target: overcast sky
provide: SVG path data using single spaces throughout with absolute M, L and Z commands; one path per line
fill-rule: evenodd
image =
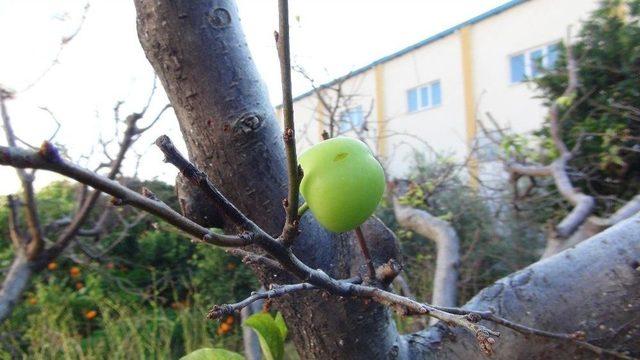
M 73 159 L 90 154 L 100 136 L 108 138 L 114 133 L 113 106 L 118 100 L 124 100 L 123 115 L 138 110 L 144 105 L 153 83 L 153 73 L 138 43 L 135 26 L 135 11 L 132 0 L 92 0 L 82 30 L 61 52 L 56 65 L 31 87 L 56 57 L 61 39 L 73 33 L 80 23 L 86 0 L 0 0 L 0 85 L 17 92 L 16 99 L 7 103 L 17 136 L 37 146 L 55 130 L 55 123 L 41 107 L 49 108 L 63 124 L 55 140 L 64 145 Z M 290 0 L 292 62 L 302 66 L 319 82 L 330 80 L 506 2 L 501 0 Z M 253 57 L 267 85 L 274 105 L 280 102 L 279 70 L 273 36 L 277 23 L 276 0 L 238 0 L 242 22 Z M 137 145 L 135 150 L 144 155 L 139 175 L 144 178 L 158 177 L 168 181 L 175 176 L 175 170 L 162 162 L 159 152 L 150 145 L 159 134 L 166 133 L 177 141 L 180 135 L 173 113 L 169 112 Z M 2 167 L 0 171 L 0 194 L 15 192 L 19 186 L 12 170 Z M 168 101 L 160 90 L 148 112 L 153 116 Z M 294 78 L 294 95 L 307 91 L 310 86 L 304 79 Z M 54 179 L 41 171 L 38 175 L 38 187 Z M 133 160 L 125 165 L 125 173 L 131 173 Z M 5 144 L 3 133 L 0 144 Z

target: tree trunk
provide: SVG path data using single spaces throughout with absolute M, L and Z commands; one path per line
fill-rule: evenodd
M 230 199 L 255 222 L 272 234 L 278 234 L 284 222 L 282 202 L 286 195 L 286 180 L 283 142 L 266 90 L 253 64 L 241 29 L 235 4 L 229 0 L 136 0 L 139 38 L 148 58 L 162 82 L 177 115 L 191 158 Z M 467 306 L 484 310 L 491 306 L 506 317 L 549 330 L 587 330 L 590 339 L 600 338 L 605 346 L 619 345 L 638 352 L 637 335 L 629 332 L 637 330 L 638 304 L 640 284 L 636 262 L 640 257 L 640 220 L 636 217 L 573 249 L 538 263 L 501 281 L 480 293 Z M 284 315 L 299 353 L 303 359 L 405 359 L 441 357 L 468 359 L 482 358 L 473 338 L 457 329 L 452 329 L 457 341 L 443 336 L 446 326 L 438 325 L 425 332 L 404 336 L 398 334 L 388 309 L 373 302 L 322 296 L 320 291 L 287 295 L 275 304 Z M 309 266 L 320 269 L 337 278 L 345 278 L 362 271 L 364 265 L 351 234 L 333 235 L 320 228 L 308 212 L 301 221 L 302 235 L 295 241 L 294 252 Z M 526 338 L 503 329 L 497 349 L 499 359 L 548 357 L 552 354 L 577 354 L 576 350 L 570 346 L 536 338 Z M 388 229 L 374 219 L 368 222 L 363 229 L 376 266 L 397 257 L 397 244 Z M 263 285 L 295 281 L 288 276 L 257 269 Z M 618 331 L 616 335 L 600 329 L 600 325 Z M 521 355 L 530 349 L 533 356 Z
M 605 348 L 631 352 L 633 356 L 640 356 L 640 265 L 640 214 L 629 219 L 581 243 L 575 247 L 538 262 L 497 282 L 493 285 L 483 290 L 463 307 L 470 309 L 482 310 L 493 309 L 502 317 L 535 328 L 558 332 L 569 333 L 581 330 L 586 332 L 588 341 Z M 567 342 L 537 337 L 527 337 L 505 328 L 484 324 L 502 332 L 495 347 L 496 359 L 570 359 L 577 358 L 584 359 L 597 358 L 593 353 L 580 349 Z M 473 338 L 463 330 L 451 329 L 453 337 L 446 337 L 444 327 L 434 327 L 410 338 L 420 345 L 413 347 L 412 358 L 433 354 L 433 345 L 440 344 L 439 358 L 471 359 L 480 357 Z
M 208 1 L 184 0 L 169 1 L 151 0 L 136 0 L 138 31 L 141 44 L 161 81 L 177 115 L 190 157 L 237 207 L 272 235 L 278 235 L 284 222 L 283 200 L 286 196 L 287 181 L 282 135 L 266 90 L 252 61 L 240 24 L 236 6 L 233 1 L 217 0 Z M 299 352 L 306 359 L 331 359 L 336 358 L 367 359 L 384 357 L 398 337 L 388 309 L 376 303 L 349 299 L 323 298 L 318 290 L 304 294 L 300 293 L 281 298 L 276 304 L 283 313 Z M 347 278 L 364 266 L 351 234 L 333 235 L 321 228 L 308 212 L 301 220 L 301 235 L 296 240 L 293 249 L 297 256 L 311 267 L 321 269 L 335 278 Z M 398 252 L 395 240 L 390 230 L 371 220 L 363 229 L 370 245 L 375 264 L 380 265 Z M 296 281 L 290 277 L 263 269 L 257 272 L 264 285 Z
M 17 305 L 20 301 L 22 294 L 26 288 L 33 273 L 31 264 L 23 253 L 19 252 L 15 257 L 4 280 L 0 289 L 0 323 L 2 323 L 11 313 L 15 305 Z
M 435 243 L 437 248 L 436 267 L 433 279 L 433 293 L 431 301 L 434 305 L 449 307 L 455 307 L 457 302 L 457 293 L 458 267 L 460 260 L 459 239 L 457 233 L 449 223 L 435 217 L 423 210 L 412 208 L 408 206 L 401 205 L 398 199 L 394 197 L 394 213 L 399 224 L 403 227 L 411 230 L 422 236 L 427 238 Z

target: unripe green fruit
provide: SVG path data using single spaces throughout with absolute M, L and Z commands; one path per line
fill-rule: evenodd
M 385 180 L 383 168 L 366 145 L 362 142 L 353 138 L 339 137 L 321 142 L 310 148 L 300 155 L 299 162 L 304 172 L 304 176 L 300 186 L 300 190 L 311 211 L 319 223 L 324 227 L 333 232 L 342 232 L 354 229 L 365 221 L 372 215 L 381 199 L 385 188 Z

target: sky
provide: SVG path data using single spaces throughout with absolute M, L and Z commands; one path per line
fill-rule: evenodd
M 7 103 L 15 132 L 22 141 L 37 146 L 53 134 L 57 126 L 51 115 L 61 124 L 54 141 L 65 149 L 69 157 L 84 165 L 93 166 L 102 160 L 98 139 L 112 139 L 115 131 L 113 108 L 118 101 L 125 101 L 120 110 L 123 116 L 141 109 L 147 101 L 153 85 L 154 75 L 137 39 L 133 0 L 91 0 L 88 11 L 84 11 L 86 0 L 0 0 L 0 86 L 16 91 L 16 98 Z M 324 0 L 290 0 L 292 64 L 301 66 L 319 83 L 331 80 L 502 4 L 507 0 Z M 237 0 L 242 23 L 253 58 L 266 84 L 273 104 L 279 104 L 281 97 L 279 66 L 272 32 L 277 28 L 277 0 Z M 177 173 L 172 167 L 162 162 L 162 156 L 152 145 L 154 139 L 161 134 L 167 134 L 184 149 L 173 111 L 168 111 L 154 127 L 140 139 L 133 150 L 143 158 L 138 168 L 138 175 L 144 179 L 158 178 L 170 182 Z M 15 192 L 20 188 L 15 173 L 11 168 L 0 167 L 0 195 Z M 152 119 L 168 101 L 160 87 L 147 112 Z M 293 83 L 294 96 L 311 89 L 308 81 L 294 74 Z M 37 173 L 36 186 L 40 188 L 57 177 L 42 171 Z M 122 171 L 128 176 L 134 172 L 136 157 L 131 153 Z M 60 40 L 74 33 L 82 22 L 82 26 L 76 36 L 60 50 Z M 3 132 L 0 144 L 6 145 Z

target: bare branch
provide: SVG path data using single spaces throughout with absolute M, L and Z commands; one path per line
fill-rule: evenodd
M 26 244 L 26 255 L 30 260 L 35 258 L 40 252 L 44 246 L 44 242 L 38 216 L 37 207 L 35 199 L 35 193 L 33 187 L 33 177 L 23 169 L 16 169 L 17 174 L 22 186 L 25 206 L 25 218 L 29 235 L 28 241 Z M 0 115 L 2 118 L 7 140 L 7 144 L 12 147 L 16 147 L 16 139 L 15 134 L 11 125 L 11 121 L 6 106 L 6 100 L 11 98 L 12 94 L 0 87 Z
M 297 235 L 298 229 L 299 186 L 302 178 L 302 170 L 298 164 L 297 160 L 294 116 L 291 83 L 290 43 L 289 36 L 289 19 L 288 0 L 278 0 L 279 20 L 279 32 L 275 35 L 280 64 L 283 101 L 284 131 L 283 137 L 287 159 L 288 175 L 288 196 L 285 202 L 286 214 L 286 218 L 281 237 L 283 243 L 289 246 Z
M 550 166 L 528 165 L 523 165 L 515 163 L 506 163 L 505 165 L 508 172 L 521 175 L 534 176 L 538 177 L 547 176 L 552 176 L 552 169 Z
M 607 227 L 612 226 L 640 212 L 640 193 L 630 200 L 621 207 L 613 214 L 607 218 L 604 219 L 600 218 L 594 218 L 594 222 L 603 227 Z
M 274 260 L 258 254 L 252 252 L 237 248 L 230 248 L 225 250 L 227 253 L 234 256 L 240 257 L 245 264 L 256 264 L 268 267 L 276 271 L 284 271 L 284 269 L 278 262 Z
M 366 242 L 366 240 L 360 226 L 358 226 L 355 230 L 356 237 L 358 241 L 359 246 L 362 252 L 367 266 L 369 277 L 369 281 L 376 281 L 376 271 L 373 264 Z
M 235 313 L 248 306 L 254 302 L 259 300 L 276 298 L 296 292 L 319 289 L 318 287 L 309 283 L 301 283 L 297 284 L 285 285 L 272 284 L 269 291 L 254 292 L 247 298 L 237 303 L 232 304 L 214 305 L 209 311 L 207 315 L 207 319 L 219 319 Z M 340 281 L 346 283 L 359 283 L 362 281 L 359 277 L 349 279 Z
M 59 62 L 60 57 L 66 45 L 70 43 L 80 32 L 86 20 L 87 15 L 90 7 L 90 3 L 88 2 L 84 5 L 82 16 L 78 25 L 72 33 L 63 37 L 60 41 L 59 47 L 57 52 L 54 58 L 44 70 L 30 83 L 18 92 L 24 92 L 32 88 L 40 82 Z
M 436 263 L 436 268 L 433 280 L 433 296 L 431 301 L 434 305 L 443 306 L 455 306 L 457 302 L 457 294 L 458 266 L 460 262 L 460 241 L 456 231 L 449 223 L 431 215 L 427 211 L 410 207 L 402 204 L 398 197 L 406 191 L 400 183 L 396 182 L 394 188 L 396 193 L 393 200 L 394 212 L 398 223 L 403 227 L 412 230 L 436 243 L 437 254 Z
M 609 355 L 621 359 L 633 360 L 634 358 L 624 354 L 599 347 L 584 341 L 586 334 L 582 331 L 577 331 L 573 333 L 558 333 L 541 330 L 522 325 L 503 318 L 490 311 L 475 311 L 458 308 L 444 307 L 436 307 L 440 310 L 453 314 L 464 315 L 476 322 L 482 320 L 488 321 L 506 327 L 524 335 L 531 335 L 566 341 L 573 343 L 579 347 L 589 350 L 600 355 Z
M 170 163 L 176 167 L 182 174 L 187 179 L 197 186 L 211 199 L 213 203 L 218 209 L 222 213 L 234 223 L 246 230 L 256 232 L 263 232 L 259 227 L 248 218 L 229 201 L 210 181 L 205 174 L 188 161 L 175 147 L 168 136 L 162 135 L 156 140 L 156 144 L 165 156 L 165 161 Z
M 248 239 L 238 236 L 232 236 L 216 234 L 184 217 L 167 206 L 137 193 L 116 182 L 73 164 L 60 157 L 56 148 L 49 143 L 45 141 L 39 153 L 22 149 L 0 146 L 0 165 L 6 165 L 18 168 L 33 168 L 52 171 L 76 180 L 77 181 L 88 185 L 99 191 L 109 194 L 119 199 L 125 204 L 131 205 L 146 211 L 168 222 L 189 234 L 205 242 L 221 246 L 243 246 L 249 243 Z
M 150 124 L 144 127 L 138 129 L 138 133 L 141 133 L 146 131 L 154 125 L 156 124 L 156 123 L 162 116 L 167 109 L 172 108 L 171 104 L 166 104 L 160 111 L 157 115 L 151 122 Z
M 592 213 L 595 206 L 595 201 L 593 197 L 585 194 L 574 188 L 568 175 L 566 170 L 568 160 L 572 157 L 566 153 L 553 162 L 551 166 L 555 183 L 557 188 L 564 198 L 568 200 L 574 207 L 571 211 L 556 227 L 556 231 L 559 237 L 565 238 L 571 235 L 588 217 Z
M 9 235 L 15 250 L 19 252 L 23 244 L 24 238 L 21 232 L 19 227 L 18 212 L 18 201 L 10 194 L 7 198 L 7 204 L 9 211 L 8 215 L 8 219 Z

